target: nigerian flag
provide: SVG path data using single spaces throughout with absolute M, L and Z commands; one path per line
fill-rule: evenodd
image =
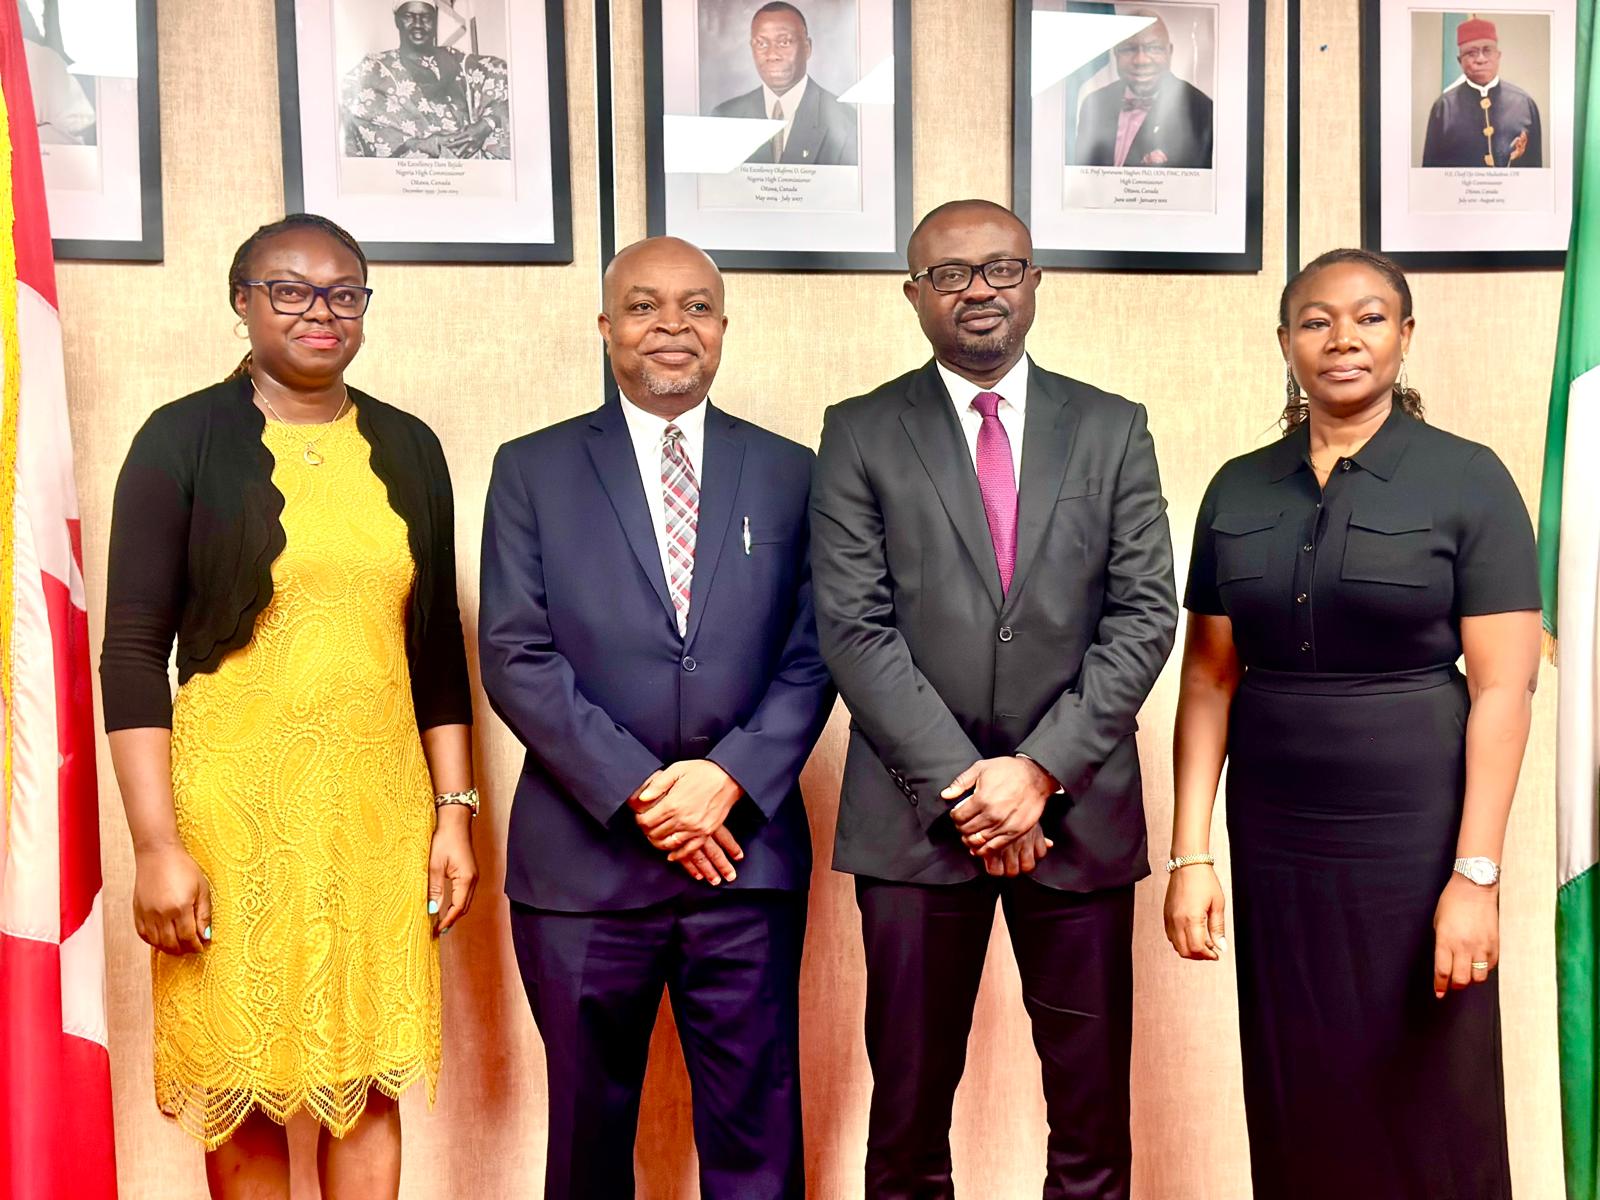
M 1582 0 L 1578 7 L 1575 194 L 1547 432 L 1539 527 L 1539 544 L 1546 633 L 1555 639 L 1558 688 L 1557 817 L 1558 821 L 1557 980 L 1564 1151 L 1568 1200 L 1600 1200 L 1600 969 L 1596 941 L 1600 933 L 1600 697 L 1600 421 L 1600 72 L 1593 70 L 1598 0 Z

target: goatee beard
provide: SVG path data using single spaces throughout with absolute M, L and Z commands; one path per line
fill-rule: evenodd
M 657 375 L 646 369 L 641 372 L 641 377 L 645 387 L 652 395 L 661 396 L 683 395 L 694 391 L 700 384 L 700 372 L 696 371 L 693 375 L 681 378 L 670 378 Z

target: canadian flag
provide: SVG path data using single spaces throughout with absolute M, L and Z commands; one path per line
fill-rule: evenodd
M 93 723 L 82 555 L 59 321 L 40 152 L 16 2 L 0 2 L 0 325 L 4 354 L 0 364 L 0 800 L 0 1200 L 103 1200 L 117 1195 L 105 1000 L 105 966 Z

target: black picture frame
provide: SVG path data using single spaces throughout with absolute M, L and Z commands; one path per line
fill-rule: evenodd
M 1381 76 L 1382 40 L 1380 29 L 1384 0 L 1361 0 L 1359 15 L 1361 180 L 1361 245 L 1383 254 L 1405 269 L 1422 270 L 1563 269 L 1566 259 L 1566 249 L 1466 249 L 1447 251 L 1426 251 L 1404 248 L 1386 243 L 1382 213 L 1385 183 L 1383 130 L 1384 122 L 1383 92 Z M 1549 8 L 1570 7 L 1570 0 L 1551 0 Z
M 1237 0 L 1247 6 L 1245 143 L 1242 187 L 1244 249 L 1238 252 L 1206 250 L 1193 251 L 1114 249 L 1042 245 L 1035 229 L 1035 260 L 1040 266 L 1101 271 L 1169 273 L 1258 273 L 1263 266 L 1264 139 L 1266 0 Z M 1032 92 L 1032 18 L 1035 0 L 1015 0 L 1013 11 L 1013 210 L 1030 226 L 1034 224 L 1034 171 L 1033 167 L 1034 99 Z M 1067 10 L 1100 11 L 1108 6 L 1068 0 Z
M 547 52 L 545 61 L 548 96 L 551 197 L 553 236 L 549 241 L 507 242 L 503 241 L 455 242 L 366 238 L 352 228 L 370 262 L 453 264 L 565 264 L 573 262 L 571 176 L 564 13 L 562 0 L 543 0 L 542 6 Z M 304 211 L 308 204 L 302 130 L 302 103 L 295 18 L 298 0 L 276 0 L 279 98 L 286 211 Z M 508 8 L 526 0 L 508 0 Z
M 158 53 L 156 0 L 135 0 L 138 76 L 136 87 L 139 173 L 140 235 L 137 239 L 52 237 L 55 260 L 162 262 L 164 257 L 164 234 L 161 171 Z
M 894 92 L 893 136 L 894 140 L 893 248 L 874 252 L 704 246 L 707 253 L 720 268 L 728 270 L 763 270 L 793 272 L 905 272 L 907 247 L 912 227 L 911 0 L 858 0 L 862 4 L 882 4 L 890 10 L 893 24 Z M 644 0 L 644 76 L 647 233 L 651 236 L 679 233 L 668 225 L 665 172 L 663 26 L 662 0 Z M 752 0 L 751 12 L 760 7 L 760 0 Z M 797 220 L 805 214 L 791 214 Z

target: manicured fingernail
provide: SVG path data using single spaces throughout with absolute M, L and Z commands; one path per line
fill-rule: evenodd
M 1436 999 L 1442 999 L 1446 993 L 1442 990 L 1438 990 L 1436 989 L 1435 993 Z
M 429 915 L 437 915 L 440 908 L 440 902 L 436 899 L 429 899 L 427 906 L 427 911 Z
M 447 935 L 451 930 L 454 926 L 447 926 L 440 931 L 442 936 Z
M 1218 935 L 1215 939 L 1215 944 L 1219 953 L 1225 953 L 1227 949 L 1227 941 L 1224 936 Z
M 212 937 L 212 927 L 208 924 L 205 928 L 202 934 L 202 939 L 209 941 Z

